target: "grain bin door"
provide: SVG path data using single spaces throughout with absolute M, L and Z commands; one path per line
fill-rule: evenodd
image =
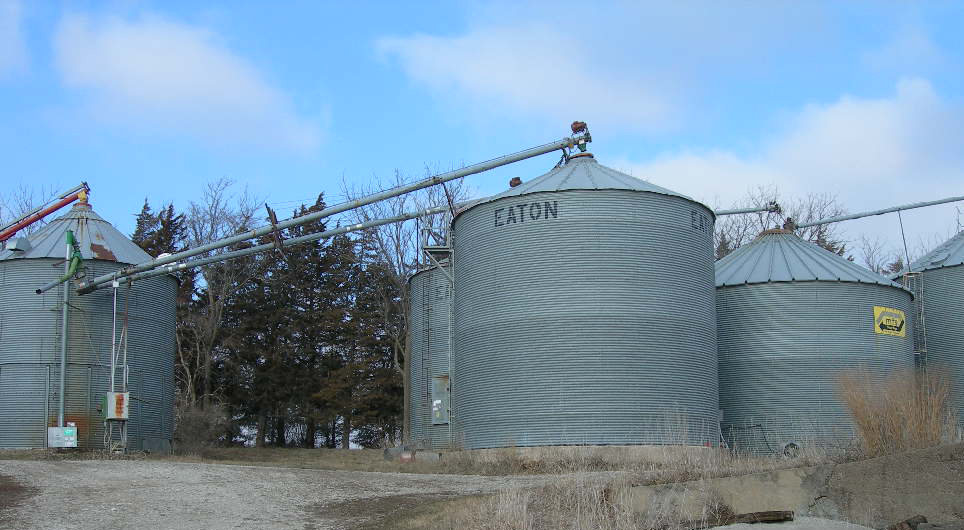
M 449 375 L 435 376 L 432 380 L 432 425 L 443 425 L 449 423 L 450 398 L 449 383 Z

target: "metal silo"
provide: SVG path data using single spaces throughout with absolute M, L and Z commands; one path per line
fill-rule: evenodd
M 585 153 L 535 179 L 477 203 L 457 215 L 452 228 L 456 293 L 453 404 L 456 441 L 466 449 L 574 444 L 715 444 L 718 439 L 718 401 L 712 243 L 714 215 L 707 207 L 687 197 L 601 165 Z
M 47 427 L 58 425 L 64 284 L 38 296 L 34 289 L 63 276 L 67 230 L 72 231 L 79 245 L 87 278 L 112 272 L 129 264 L 147 261 L 151 257 L 95 213 L 85 201 L 28 238 L 28 245 L 17 244 L 20 249 L 0 251 L 0 287 L 5 296 L 0 312 L 0 448 L 45 448 Z M 133 449 L 170 450 L 173 422 L 176 280 L 166 275 L 117 289 L 117 330 L 122 329 L 125 313 L 128 327 L 129 404 L 128 447 Z M 71 293 L 67 307 L 65 421 L 76 424 L 80 448 L 103 448 L 104 436 L 101 403 L 109 388 L 111 348 L 115 316 L 113 291 L 108 289 L 81 296 Z
M 787 230 L 766 230 L 752 243 L 731 253 L 716 264 L 721 419 L 724 437 L 734 448 L 757 452 L 779 452 L 810 444 L 831 444 L 852 440 L 853 426 L 849 414 L 838 396 L 838 378 L 843 372 L 865 371 L 874 382 L 897 368 L 912 372 L 914 365 L 912 335 L 912 294 L 899 285 L 814 244 L 806 242 Z
M 964 230 L 918 260 L 910 268 L 913 272 L 908 275 L 909 285 L 919 296 L 918 305 L 922 314 L 923 340 L 918 339 L 918 348 L 922 354 L 923 365 L 928 368 L 933 367 L 946 371 L 953 382 L 953 402 L 959 414 L 959 425 L 964 429 L 964 333 L 961 329 L 960 313 L 964 303 Z
M 449 266 L 441 267 L 434 267 L 420 271 L 409 279 L 411 305 L 409 326 L 411 339 L 409 360 L 410 378 L 410 437 L 412 442 L 426 448 L 441 449 L 451 447 L 449 383 L 452 341 L 451 326 L 451 313 L 452 293 Z

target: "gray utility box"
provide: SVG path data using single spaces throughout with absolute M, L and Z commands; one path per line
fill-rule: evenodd
M 78 445 L 77 428 L 74 426 L 66 427 L 48 427 L 47 433 L 48 448 L 76 448 Z

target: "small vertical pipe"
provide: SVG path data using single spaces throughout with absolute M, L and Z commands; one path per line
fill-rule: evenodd
M 48 448 L 48 442 L 47 429 L 49 426 L 49 410 L 50 402 L 49 398 L 50 388 L 50 364 L 46 364 L 45 393 L 44 425 L 43 440 L 43 445 L 45 449 Z
M 117 282 L 114 282 L 113 293 L 113 312 L 112 335 L 111 355 L 110 364 L 111 369 L 110 378 L 110 385 L 109 392 L 111 393 L 115 392 L 116 355 L 116 346 L 117 342 L 116 337 L 117 309 Z
M 64 427 L 66 378 L 68 331 L 70 279 L 68 278 L 63 284 L 63 305 L 62 318 L 61 341 L 61 350 L 59 384 L 60 391 L 59 398 L 58 427 Z M 65 260 L 65 275 L 69 274 L 72 247 L 71 243 L 72 235 L 68 230 Z
M 92 372 L 92 367 L 88 365 L 87 376 L 87 388 L 86 411 L 87 421 L 86 444 L 86 449 L 90 450 L 90 435 L 92 428 L 94 415 L 91 409 Z
M 124 375 L 122 392 L 128 392 L 128 378 L 129 374 L 127 354 L 128 350 L 129 324 L 129 303 L 131 295 L 131 283 L 128 283 L 124 303 L 124 313 L 122 337 L 123 342 L 122 359 L 123 371 Z
M 454 445 L 453 430 L 453 423 L 455 420 L 453 412 L 453 405 L 454 371 L 452 367 L 454 352 L 454 322 L 456 289 L 455 280 L 455 269 L 454 248 L 452 240 L 452 235 L 451 224 L 449 224 L 449 228 L 446 235 L 447 240 L 446 242 L 449 249 L 449 264 L 451 275 L 449 279 L 450 284 L 449 301 L 449 314 L 448 325 L 449 329 L 448 340 L 448 345 L 447 372 L 449 377 L 448 382 L 448 435 L 447 444 L 450 448 Z

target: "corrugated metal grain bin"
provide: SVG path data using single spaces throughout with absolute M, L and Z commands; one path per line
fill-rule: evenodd
M 964 230 L 914 263 L 910 270 L 920 274 L 921 283 L 914 291 L 920 291 L 919 307 L 922 311 L 926 338 L 923 345 L 926 350 L 924 357 L 927 368 L 942 370 L 950 376 L 953 386 L 953 402 L 959 414 L 958 421 L 960 427 L 964 429 L 964 332 L 961 315 L 964 304 Z
M 64 285 L 37 296 L 35 289 L 64 275 L 65 231 L 72 230 L 79 243 L 88 278 L 116 271 L 125 265 L 150 260 L 150 256 L 97 215 L 87 203 L 77 203 L 72 210 L 29 237 L 30 249 L 0 251 L 0 286 L 5 300 L 0 308 L 0 448 L 44 448 L 46 427 L 57 425 L 59 394 L 60 346 Z M 177 282 L 171 277 L 163 276 L 118 289 L 118 323 L 127 309 L 129 326 L 128 352 L 131 397 L 128 448 L 170 449 L 173 421 L 175 335 Z M 76 423 L 80 448 L 103 448 L 104 430 L 100 405 L 108 389 L 113 319 L 113 293 L 108 289 L 81 296 L 71 293 L 69 305 L 65 421 Z
M 482 201 L 457 215 L 452 226 L 456 281 L 454 378 L 452 390 L 456 443 L 467 449 L 514 446 L 640 444 L 704 444 L 718 441 L 718 401 L 712 243 L 714 215 L 707 207 L 685 196 L 603 166 L 589 155 L 576 156 L 561 166 L 529 182 Z
M 840 374 L 856 371 L 867 374 L 871 381 L 879 381 L 898 368 L 913 376 L 914 362 L 912 338 L 912 295 L 901 286 L 816 245 L 802 240 L 788 230 L 766 230 L 754 241 L 718 261 L 716 267 L 720 389 L 723 435 L 734 448 L 754 452 L 782 452 L 790 445 L 849 443 L 853 438 L 853 423 L 838 394 Z
M 409 358 L 410 390 L 410 437 L 412 442 L 426 448 L 443 449 L 451 446 L 449 410 L 450 402 L 449 398 L 450 354 L 452 345 L 451 318 L 452 289 L 447 270 L 435 267 L 417 272 L 409 281 L 410 291 L 410 353 Z

